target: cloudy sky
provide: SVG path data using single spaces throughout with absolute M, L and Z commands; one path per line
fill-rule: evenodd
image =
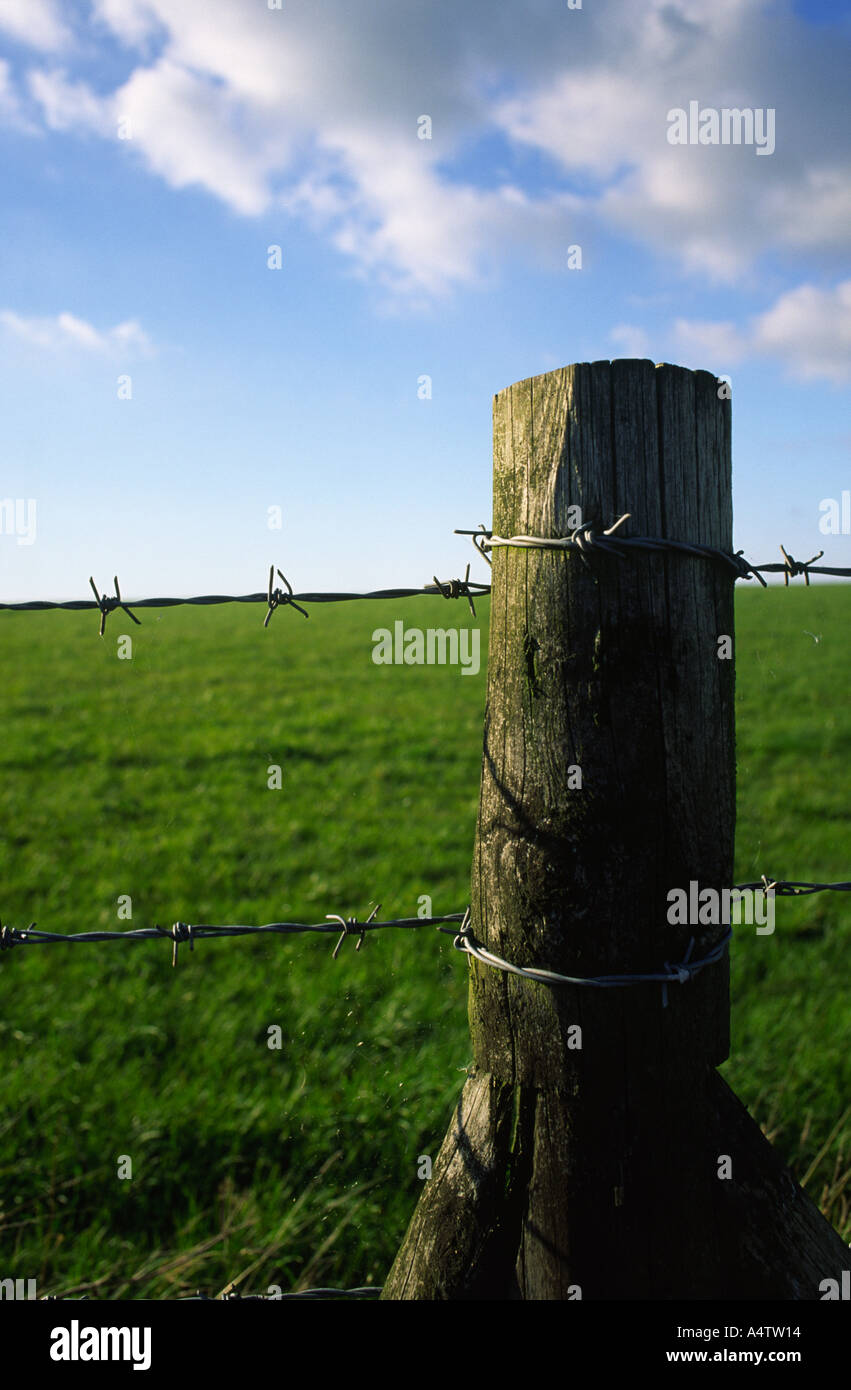
M 87 597 L 89 572 L 106 587 L 117 568 L 125 594 L 260 590 L 273 559 L 300 589 L 418 584 L 463 572 L 469 553 L 452 529 L 491 521 L 491 395 L 513 381 L 576 361 L 641 355 L 732 377 L 736 542 L 756 561 L 779 559 L 778 541 L 802 559 L 824 547 L 827 562 L 851 564 L 851 536 L 820 534 L 821 502 L 851 488 L 847 403 L 851 364 L 851 192 L 847 82 L 851 20 L 840 0 L 712 0 L 463 0 L 150 0 L 0 0 L 0 449 L 0 497 L 37 500 L 36 543 L 0 533 L 0 584 L 5 598 Z M 773 111 L 773 144 L 671 144 L 669 111 L 690 106 Z M 281 507 L 282 529 L 267 527 L 272 507 Z

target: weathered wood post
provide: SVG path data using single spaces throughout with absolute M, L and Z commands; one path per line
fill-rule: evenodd
M 820 1297 L 815 1287 L 800 1293 L 801 1241 L 812 1252 L 807 1277 L 837 1275 L 846 1248 L 779 1165 L 770 1219 L 795 1225 L 796 1253 L 778 1232 L 745 1234 L 768 1145 L 713 1070 L 729 1054 L 727 955 L 684 984 L 649 984 L 622 987 L 550 986 L 471 961 L 469 1012 L 475 1060 L 433 1171 L 384 1287 L 383 1298 L 655 1299 L 725 1297 Z M 732 574 L 712 559 L 672 552 L 613 554 L 495 547 L 481 793 L 472 878 L 472 932 L 488 949 L 509 962 L 581 977 L 658 972 L 669 962 L 701 958 L 724 935 L 725 924 L 670 925 L 668 893 L 693 883 L 720 891 L 732 884 L 735 802 L 734 665 L 718 642 L 734 633 Z M 663 537 L 732 549 L 730 406 L 711 374 L 643 361 L 580 364 L 515 384 L 494 398 L 494 534 L 563 537 L 576 527 L 575 507 L 598 534 L 628 511 L 622 534 Z M 731 1157 L 732 1177 L 719 1178 L 724 1153 Z

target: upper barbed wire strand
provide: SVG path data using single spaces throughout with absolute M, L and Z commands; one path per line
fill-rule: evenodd
M 0 951 L 26 945 L 68 944 L 171 939 L 175 950 L 180 943 L 188 943 L 191 949 L 195 940 L 232 936 L 319 933 L 339 936 L 334 953 L 335 960 L 346 935 L 358 935 L 360 947 L 367 932 L 385 929 L 414 930 L 432 925 L 443 931 L 452 930 L 456 939 L 467 932 L 470 919 L 469 909 L 449 915 L 391 919 L 377 922 L 374 916 L 380 908 L 374 907 L 366 920 L 328 913 L 324 922 L 314 923 L 279 922 L 261 925 L 231 925 L 189 924 L 178 920 L 169 928 L 160 926 L 119 931 L 106 930 L 76 933 L 55 933 L 37 930 L 34 922 L 25 930 L 0 924 Z M 851 881 L 830 883 L 775 880 L 764 876 L 761 881 L 732 886 L 734 892 L 752 891 L 771 892 L 778 896 L 799 897 L 822 891 L 851 892 Z M 511 967 L 523 974 L 525 967 Z M 570 983 L 581 982 L 571 978 Z

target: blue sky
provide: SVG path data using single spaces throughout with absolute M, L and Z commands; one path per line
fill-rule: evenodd
M 0 0 L 0 450 L 0 497 L 37 500 L 35 543 L 0 533 L 0 590 L 5 599 L 88 597 L 88 574 L 106 588 L 116 570 L 127 595 L 261 590 L 273 560 L 300 590 L 417 585 L 462 573 L 472 550 L 452 529 L 490 523 L 492 394 L 514 381 L 575 361 L 642 355 L 730 375 L 733 385 L 735 543 L 756 561 L 779 559 L 778 542 L 802 559 L 824 547 L 827 563 L 851 565 L 851 536 L 820 533 L 820 503 L 851 488 L 847 383 L 851 377 L 851 191 L 846 90 L 851 27 L 845 6 L 825 0 L 586 0 L 578 11 L 557 0 L 514 3 L 284 0 L 278 11 L 262 0 Z M 753 145 L 671 145 L 667 112 L 689 104 L 775 110 L 776 148 L 761 158 Z M 268 507 L 283 508 L 282 530 L 268 530 Z M 579 244 L 583 268 L 568 270 L 568 246 Z M 281 246 L 281 270 L 267 267 L 268 246 Z M 418 139 L 419 116 L 432 118 L 431 140 Z M 432 399 L 418 398 L 420 376 L 432 377 Z M 130 376 L 132 399 L 118 399 L 119 378 Z

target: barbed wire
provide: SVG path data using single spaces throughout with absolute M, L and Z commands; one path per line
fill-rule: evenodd
M 473 599 L 491 593 L 491 586 L 470 579 L 470 567 L 468 563 L 465 577 L 440 582 L 435 575 L 433 583 L 419 588 L 389 588 L 364 593 L 346 592 L 315 592 L 295 593 L 285 575 L 278 568 L 277 573 L 286 588 L 274 585 L 275 566 L 270 567 L 267 591 L 241 595 L 212 594 L 189 597 L 163 597 L 126 600 L 121 596 L 117 575 L 113 580 L 115 591 L 114 596 L 99 592 L 91 576 L 89 582 L 96 598 L 64 601 L 34 600 L 11 603 L 0 601 L 0 610 L 23 612 L 58 610 L 80 611 L 95 610 L 100 612 L 99 636 L 104 636 L 107 616 L 119 608 L 138 626 L 142 623 L 131 609 L 148 608 L 166 608 L 185 605 L 208 606 L 236 603 L 251 604 L 265 603 L 267 607 L 263 627 L 267 627 L 274 611 L 279 607 L 290 606 L 305 616 L 310 616 L 301 605 L 362 600 L 392 600 L 427 595 L 441 596 L 445 599 L 465 598 L 468 602 L 472 616 L 477 617 Z
M 477 551 L 487 563 L 492 564 L 487 551 L 503 546 L 562 550 L 576 549 L 585 563 L 587 553 L 593 550 L 609 552 L 621 559 L 631 550 L 680 552 L 712 559 L 724 564 L 732 573 L 734 579 L 756 577 L 762 587 L 767 587 L 762 573 L 784 573 L 786 587 L 791 578 L 802 574 L 808 587 L 811 572 L 841 577 L 851 577 L 851 568 L 818 566 L 814 563 L 824 555 L 823 550 L 806 562 L 797 561 L 780 545 L 785 561 L 755 566 L 746 560 L 742 551 L 732 553 L 716 547 L 662 538 L 638 536 L 633 537 L 615 536 L 614 532 L 632 515 L 627 512 L 599 534 L 593 522 L 585 522 L 566 537 L 550 538 L 521 535 L 506 538 L 496 535 L 481 525 L 477 531 L 456 530 L 455 534 L 470 536 Z
M 768 879 L 766 875 L 759 881 L 736 885 L 736 891 L 755 891 L 774 892 L 776 896 L 806 896 L 819 891 L 851 891 L 851 882 L 825 883 L 809 883 L 794 881 L 780 881 Z
M 461 912 L 442 916 L 399 918 L 380 922 L 375 920 L 379 903 L 365 921 L 328 913 L 325 921 L 313 924 L 282 922 L 260 925 L 228 925 L 190 924 L 179 921 L 167 928 L 158 926 L 120 931 L 105 930 L 76 933 L 55 933 L 36 930 L 35 923 L 23 930 L 0 924 L 0 952 L 24 945 L 81 944 L 122 941 L 127 942 L 168 938 L 173 942 L 172 964 L 176 966 L 178 946 L 187 942 L 191 951 L 196 940 L 219 937 L 315 933 L 340 935 L 331 957 L 335 960 L 347 935 L 358 935 L 357 950 L 361 948 L 366 932 L 388 928 L 409 930 L 449 923 L 462 923 L 465 915 Z
M 473 934 L 470 927 L 471 914 L 469 907 L 453 942 L 455 948 L 496 969 L 552 986 L 564 984 L 585 987 L 609 988 L 629 986 L 640 983 L 661 983 L 663 1008 L 668 1006 L 667 987 L 670 983 L 687 983 L 708 965 L 714 964 L 722 958 L 733 936 L 732 928 L 701 958 L 691 959 L 695 939 L 691 938 L 682 961 L 673 963 L 664 961 L 662 971 L 600 976 L 569 976 L 537 967 L 521 967 L 511 964 L 487 949 Z M 759 882 L 737 885 L 730 891 L 741 894 L 747 890 L 798 897 L 821 891 L 851 891 L 851 882 L 821 884 L 771 880 L 765 874 Z M 452 929 L 442 926 L 437 929 L 446 933 Z
M 277 1294 L 242 1294 L 232 1285 L 228 1285 L 220 1295 L 212 1297 L 197 1289 L 196 1295 L 189 1295 L 174 1301 L 267 1301 L 344 1299 L 361 1300 L 379 1299 L 382 1291 L 382 1286 L 367 1285 L 348 1289 L 321 1287 Z M 57 1295 L 45 1295 L 41 1301 L 94 1301 L 83 1295 L 78 1299 Z
M 91 575 L 89 581 L 95 599 L 0 602 L 0 610 L 22 612 L 57 610 L 82 611 L 94 609 L 100 613 L 99 635 L 104 636 L 107 617 L 119 608 L 136 626 L 142 623 L 132 609 L 222 605 L 232 603 L 265 604 L 264 629 L 278 607 L 290 606 L 306 617 L 310 617 L 303 604 L 410 598 L 426 594 L 451 599 L 465 598 L 475 619 L 474 598 L 489 595 L 492 586 L 471 580 L 469 563 L 464 577 L 441 581 L 434 575 L 432 584 L 416 588 L 387 588 L 364 593 L 328 591 L 296 593 L 282 571 L 271 565 L 266 591 L 242 595 L 211 594 L 186 597 L 162 597 L 125 600 L 121 595 L 118 578 L 114 576 L 114 595 L 100 593 Z M 578 550 L 584 563 L 590 551 L 606 551 L 622 559 L 631 550 L 679 552 L 696 555 L 723 563 L 736 579 L 755 577 L 762 586 L 767 588 L 763 573 L 783 573 L 786 587 L 791 579 L 802 574 L 808 587 L 811 573 L 851 578 L 851 568 L 819 566 L 814 563 L 824 555 L 823 549 L 806 561 L 797 561 L 780 545 L 784 561 L 752 566 L 741 550 L 734 553 L 710 546 L 664 538 L 615 536 L 614 532 L 631 516 L 628 512 L 600 533 L 593 522 L 584 522 L 568 536 L 553 538 L 518 535 L 507 538 L 498 536 L 481 524 L 476 531 L 456 529 L 454 534 L 470 536 L 477 553 L 491 566 L 488 550 L 504 546 L 545 549 Z M 285 587 L 274 584 L 275 572 Z
M 381 905 L 377 904 L 364 921 L 332 912 L 320 923 L 279 922 L 261 925 L 219 925 L 176 922 L 170 927 L 154 926 L 123 931 L 107 930 L 76 933 L 57 933 L 37 930 L 34 922 L 25 930 L 0 924 L 0 952 L 27 945 L 82 944 L 123 941 L 128 942 L 167 938 L 173 942 L 172 964 L 176 966 L 178 947 L 186 943 L 192 951 L 196 940 L 212 938 L 305 933 L 340 934 L 331 957 L 336 960 L 345 938 L 350 934 L 358 937 L 356 950 L 360 950 L 367 932 L 386 929 L 414 930 L 430 926 L 455 935 L 455 947 L 481 959 L 490 954 L 469 931 L 470 910 L 439 916 L 374 920 Z M 672 966 L 665 962 L 664 972 L 618 977 L 557 977 L 551 972 L 513 966 L 494 957 L 483 962 L 533 978 L 546 975 L 545 983 L 561 980 L 566 983 L 599 985 L 616 983 L 670 980 L 672 973 L 687 971 L 693 974 L 712 960 L 684 961 Z M 851 882 L 817 883 L 769 879 L 765 874 L 760 881 L 737 885 L 731 890 L 736 892 L 755 891 L 790 897 L 799 897 L 822 891 L 851 892 Z
M 494 968 L 549 985 L 564 984 L 604 988 L 628 986 L 639 983 L 686 983 L 708 965 L 715 963 L 721 959 L 732 937 L 731 927 L 704 957 L 692 961 L 691 954 L 694 947 L 694 937 L 690 941 L 682 962 L 672 964 L 666 961 L 661 972 L 651 972 L 587 977 L 569 976 L 537 967 L 519 967 L 508 962 L 488 950 L 475 937 L 469 928 L 469 910 L 453 943 L 455 948 Z M 663 1002 L 667 1005 L 667 994 L 663 990 Z
M 178 1301 L 228 1301 L 236 1299 L 246 1301 L 256 1300 L 265 1301 L 349 1299 L 354 1300 L 376 1300 L 380 1298 L 382 1287 L 369 1285 L 356 1287 L 351 1289 L 327 1288 L 322 1287 L 299 1291 L 277 1294 L 244 1295 L 228 1286 L 218 1298 L 211 1298 L 199 1290 L 195 1295 Z

